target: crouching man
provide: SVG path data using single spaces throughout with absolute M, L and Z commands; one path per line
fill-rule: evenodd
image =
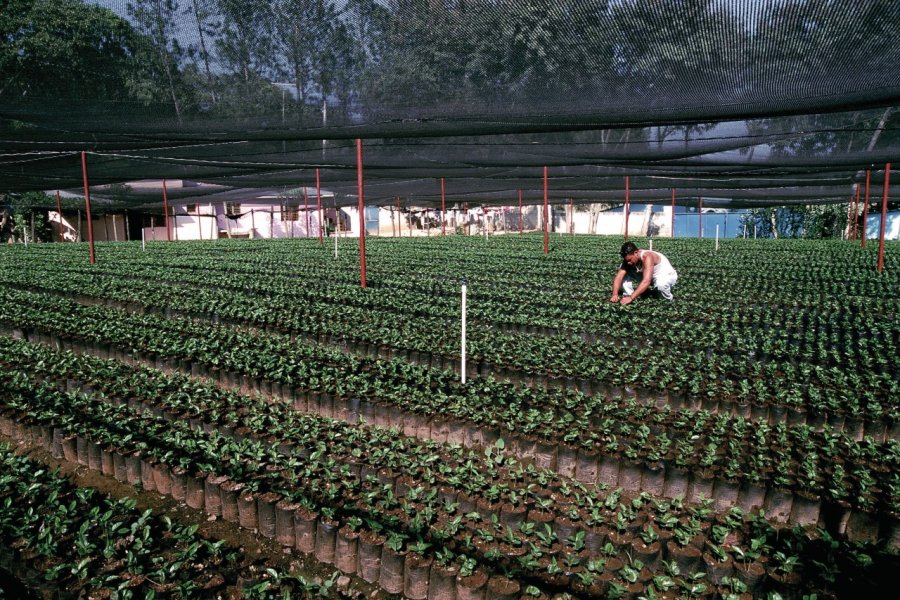
M 622 245 L 620 252 L 622 260 L 613 282 L 610 302 L 619 302 L 623 305 L 629 304 L 637 298 L 650 292 L 654 292 L 668 300 L 673 300 L 672 288 L 678 280 L 678 275 L 667 258 L 659 252 L 639 249 L 633 242 L 627 242 Z

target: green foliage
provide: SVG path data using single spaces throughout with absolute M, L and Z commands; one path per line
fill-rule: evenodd
M 32 97 L 49 97 L 90 98 L 106 101 L 125 98 L 132 70 L 141 66 L 138 38 L 128 23 L 108 9 L 74 0 L 9 0 L 0 12 L 0 59 L 0 97 L 6 101 L 23 101 Z
M 746 225 L 749 237 L 753 236 L 755 230 L 758 238 L 799 238 L 816 239 L 841 238 L 847 227 L 847 203 L 827 205 L 800 205 L 752 209 L 742 217 L 742 226 Z
M 41 192 L 28 192 L 24 194 L 12 194 L 0 197 L 0 243 L 11 241 L 25 242 L 26 238 L 29 243 L 37 241 L 45 242 L 53 239 L 53 229 L 47 219 L 47 209 L 51 207 L 55 208 L 55 200 Z

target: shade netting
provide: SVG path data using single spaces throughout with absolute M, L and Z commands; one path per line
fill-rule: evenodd
M 158 193 L 119 185 L 143 179 L 182 179 L 217 185 L 173 191 L 173 201 L 259 197 L 314 184 L 315 174 L 339 204 L 357 202 L 357 138 L 362 138 L 366 203 L 437 204 L 443 177 L 447 201 L 492 204 L 533 203 L 543 198 L 543 167 L 547 167 L 551 202 L 622 202 L 626 175 L 633 200 L 669 202 L 674 188 L 678 204 L 696 205 L 702 195 L 725 207 L 846 202 L 871 169 L 870 185 L 880 186 L 884 164 L 898 156 L 897 106 L 900 100 L 900 3 L 889 0 L 832 1 L 828 0 L 381 0 L 97 0 L 8 0 L 0 18 L 0 187 L 6 192 L 79 188 L 83 184 L 80 154 L 86 151 L 90 182 L 97 194 L 134 207 L 161 202 Z

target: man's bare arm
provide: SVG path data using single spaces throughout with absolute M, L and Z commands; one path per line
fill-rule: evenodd
M 623 281 L 626 274 L 626 271 L 623 269 L 619 269 L 614 279 L 612 287 L 612 293 L 610 298 L 610 302 L 618 302 L 620 298 L 619 293 Z
M 651 256 L 648 252 L 643 258 L 643 275 L 641 283 L 639 285 L 634 291 L 630 297 L 622 298 L 622 304 L 628 304 L 637 298 L 647 290 L 648 290 L 652 282 L 653 261 Z

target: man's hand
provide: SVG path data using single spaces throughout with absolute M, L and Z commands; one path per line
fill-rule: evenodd
M 618 294 L 613 294 L 610 298 L 610 302 L 615 303 L 619 302 L 620 298 Z
M 633 300 L 633 296 L 625 296 L 621 298 L 621 302 L 622 306 L 630 304 Z

